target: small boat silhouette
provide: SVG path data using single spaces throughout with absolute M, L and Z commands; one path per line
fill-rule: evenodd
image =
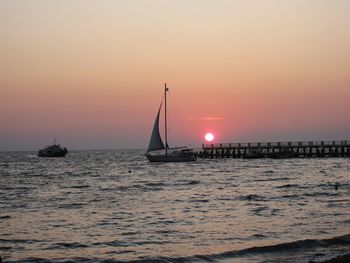
M 64 157 L 68 152 L 67 148 L 63 147 L 63 148 L 58 144 L 56 143 L 56 139 L 54 139 L 54 144 L 39 150 L 37 155 L 39 156 L 37 157 Z

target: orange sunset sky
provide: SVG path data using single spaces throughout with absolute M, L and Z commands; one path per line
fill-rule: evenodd
M 35 150 L 51 143 L 54 137 L 69 149 L 88 149 L 147 148 L 155 116 L 162 97 L 164 81 L 169 85 L 169 144 L 200 146 L 206 131 L 215 133 L 215 142 L 228 142 L 350 139 L 350 0 L 267 0 L 261 1 L 215 0 L 101 0 L 97 1 L 81 0 L 34 0 L 30 1 L 0 0 L 0 150 Z

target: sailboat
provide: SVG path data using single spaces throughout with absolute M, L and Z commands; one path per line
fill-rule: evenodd
M 146 154 L 146 156 L 150 162 L 188 162 L 196 160 L 196 155 L 192 149 L 185 147 L 181 147 L 169 148 L 167 140 L 167 96 L 168 88 L 165 82 L 164 92 L 164 96 L 160 105 L 153 128 L 149 145 Z M 165 146 L 160 135 L 159 126 L 159 118 L 163 103 L 164 98 L 164 106 L 165 128 Z

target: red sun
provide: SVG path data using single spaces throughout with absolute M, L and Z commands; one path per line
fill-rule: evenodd
M 214 135 L 211 133 L 206 133 L 204 138 L 206 138 L 204 139 L 208 142 L 210 142 L 214 140 Z

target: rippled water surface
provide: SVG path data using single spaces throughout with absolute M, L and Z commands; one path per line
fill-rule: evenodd
M 32 262 L 50 260 L 59 262 L 114 261 L 209 261 L 213 260 L 233 262 L 281 262 L 295 262 L 300 256 L 300 262 L 341 254 L 350 251 L 350 159 L 297 159 L 275 160 L 268 159 L 250 160 L 230 159 L 202 160 L 192 163 L 172 163 L 158 164 L 150 163 L 144 158 L 143 151 L 130 150 L 126 151 L 81 151 L 71 152 L 64 158 L 39 158 L 32 152 L 0 153 L 0 252 L 5 262 L 19 261 Z

